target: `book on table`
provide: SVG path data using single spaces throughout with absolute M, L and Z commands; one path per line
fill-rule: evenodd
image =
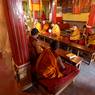
M 76 57 L 76 55 L 72 53 L 68 53 L 66 56 L 71 59 Z

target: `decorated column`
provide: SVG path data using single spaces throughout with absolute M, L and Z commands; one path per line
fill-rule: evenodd
M 87 26 L 89 28 L 93 28 L 91 27 L 95 26 L 95 0 L 92 0 L 91 8 L 88 19 Z
M 80 0 L 72 0 L 73 8 L 72 13 L 77 14 L 79 14 L 81 12 L 80 8 L 81 10 L 80 5 Z
M 49 21 L 53 23 L 56 23 L 56 12 L 57 4 L 57 0 L 50 0 L 49 7 L 50 12 L 49 17 Z
M 56 23 L 56 14 L 57 4 L 57 0 L 53 0 L 52 5 L 52 23 Z
M 50 0 L 49 3 L 49 21 L 52 22 L 52 0 Z
M 22 4 L 22 0 L 3 0 L 4 4 L 4 10 L 6 18 L 7 25 L 8 27 L 8 31 L 10 43 L 12 51 L 12 53 L 16 69 L 17 77 L 20 80 L 25 78 L 26 76 L 28 80 L 29 79 L 28 76 L 27 77 L 28 73 L 27 75 L 28 70 L 26 69 L 29 69 L 29 63 L 28 48 L 28 44 L 26 39 L 25 30 L 24 24 L 23 11 Z

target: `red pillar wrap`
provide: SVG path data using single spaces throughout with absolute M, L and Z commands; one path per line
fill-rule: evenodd
M 52 23 L 56 23 L 56 10 L 57 4 L 57 0 L 55 0 L 54 2 L 53 0 L 52 7 Z
M 25 30 L 24 24 L 23 13 L 22 4 L 22 0 L 4 0 L 4 5 L 6 18 L 7 22 L 8 28 L 9 37 L 12 50 L 13 57 L 15 62 L 18 66 L 24 64 L 28 61 L 28 56 L 29 58 L 28 53 L 28 47 L 26 39 Z
M 78 0 L 74 0 L 72 1 L 73 5 L 73 10 L 72 10 L 74 14 L 79 14 L 81 11 L 80 5 L 80 1 Z
M 92 4 L 91 9 L 88 20 L 87 25 L 93 27 L 95 24 L 95 4 Z

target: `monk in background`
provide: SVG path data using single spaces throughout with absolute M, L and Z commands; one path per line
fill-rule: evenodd
M 78 27 L 77 26 L 73 26 L 72 30 L 74 31 L 71 33 L 70 40 L 73 42 L 78 43 L 78 42 L 80 39 L 80 33 L 81 33 Z
M 49 34 L 48 30 L 49 28 L 49 23 L 45 23 L 43 26 L 42 30 L 41 31 L 42 34 Z
M 52 30 L 51 34 L 52 32 L 52 36 L 57 37 L 55 38 L 60 38 L 61 30 L 60 32 L 60 27 L 56 24 L 54 24 Z
M 95 50 L 95 34 L 93 30 L 92 31 L 88 37 L 88 41 L 87 46 L 92 49 Z
M 34 25 L 33 28 L 36 28 L 40 33 L 42 29 L 42 28 L 41 24 L 37 19 L 34 21 Z

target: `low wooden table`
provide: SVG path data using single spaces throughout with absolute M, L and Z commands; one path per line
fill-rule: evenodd
M 62 49 L 58 48 L 56 51 L 56 53 L 60 56 L 65 60 L 68 62 L 69 62 L 75 66 L 79 68 L 81 63 L 83 59 L 81 57 L 77 56 L 73 58 L 71 58 L 67 57 L 67 54 L 71 53 Z

